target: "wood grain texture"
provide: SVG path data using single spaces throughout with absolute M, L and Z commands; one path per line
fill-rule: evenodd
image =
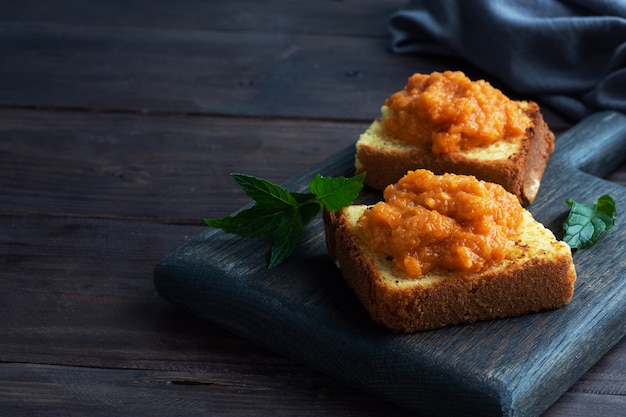
M 199 217 L 227 215 L 249 201 L 228 176 L 231 171 L 250 172 L 281 183 L 351 144 L 377 113 L 382 99 L 404 82 L 405 74 L 444 68 L 460 69 L 477 76 L 485 76 L 466 63 L 424 55 L 400 57 L 387 52 L 386 19 L 404 0 L 320 0 L 146 1 L 26 0 L 0 3 L 0 248 L 0 416 L 170 416 L 174 415 L 399 416 L 417 415 L 176 308 L 155 293 L 151 274 L 159 259 L 204 229 Z M 551 417 L 596 415 L 599 409 L 607 417 L 623 416 L 625 406 L 626 340 L 620 341 L 545 413 Z M 554 130 L 562 131 L 571 124 L 546 107 L 543 115 Z M 626 163 L 608 177 L 625 185 Z
M 180 410 L 185 409 L 185 416 L 227 415 L 232 416 L 282 416 L 357 415 L 367 417 L 390 413 L 399 417 L 408 417 L 412 414 L 375 398 L 363 398 L 361 392 L 311 373 L 274 375 L 267 377 L 256 375 L 230 377 L 210 371 L 197 370 L 192 374 L 186 371 L 160 371 L 113 369 L 100 369 L 89 371 L 84 368 L 46 365 L 0 364 L 0 373 L 8 384 L 0 388 L 0 397 L 3 401 L 3 416 L 77 416 L 84 415 L 108 417 L 112 415 L 120 417 L 134 417 L 140 415 L 180 415 Z M 292 393 L 288 400 L 281 394 L 287 386 Z M 17 388 L 11 391 L 10 386 Z
M 239 0 L 236 5 L 221 1 L 185 0 L 179 1 L 174 5 L 146 0 L 124 1 L 124 12 L 120 13 L 121 8 L 120 1 L 97 1 L 88 3 L 78 0 L 57 0 L 53 3 L 34 0 L 25 0 L 19 3 L 3 2 L 0 6 L 0 20 L 13 23 L 35 23 L 86 27 L 93 26 L 115 28 L 148 29 L 160 29 L 190 31 L 212 30 L 296 33 L 324 33 L 339 36 L 363 36 L 384 37 L 386 22 L 389 16 L 404 4 L 404 0 L 358 0 L 358 8 L 353 1 L 331 0 L 320 0 L 314 3 L 288 0 Z
M 155 291 L 145 279 L 163 254 L 172 250 L 205 228 L 201 226 L 188 226 L 143 222 L 47 215 L 43 216 L 0 216 L 0 228 L 2 235 L 0 242 L 0 266 L 2 273 L 0 291 L 18 290 L 30 292 L 96 295 L 107 297 L 151 297 Z
M 318 219 L 306 232 L 303 247 L 279 269 L 267 271 L 267 255 L 263 241 L 225 235 L 219 231 L 204 232 L 163 260 L 155 271 L 155 284 L 159 293 L 179 307 L 272 349 L 425 415 L 439 415 L 444 412 L 460 415 L 533 416 L 541 414 L 626 333 L 626 264 L 619 249 L 626 245 L 626 233 L 616 228 L 592 250 L 577 252 L 574 256 L 578 277 L 575 298 L 570 304 L 556 311 L 402 336 L 396 336 L 373 325 L 324 253 L 323 229 Z M 626 189 L 580 171 L 581 167 L 596 174 L 601 167 L 596 162 L 616 153 L 626 146 L 626 117 L 615 113 L 594 115 L 558 138 L 556 151 L 548 167 L 537 200 L 529 207 L 535 217 L 553 230 L 557 230 L 567 211 L 564 202 L 567 196 L 586 202 L 598 192 L 613 194 L 618 206 L 626 205 Z M 308 179 L 313 171 L 328 175 L 343 175 L 352 169 L 353 150 L 348 149 L 301 176 Z M 613 157 L 606 165 L 616 166 L 620 161 Z M 292 186 L 297 187 L 307 184 L 294 179 Z M 250 254 L 244 261 L 240 253 Z M 377 197 L 366 193 L 364 199 Z
M 381 92 L 401 90 L 409 74 L 420 69 L 410 57 L 388 56 L 397 65 L 381 66 L 377 55 L 388 46 L 385 38 L 363 42 L 358 38 L 331 38 L 323 35 L 209 31 L 180 33 L 155 30 L 145 30 L 33 26 L 1 24 L 3 35 L 0 41 L 0 54 L 9 58 L 0 63 L 0 87 L 4 92 L 0 100 L 0 105 L 111 109 L 130 111 L 196 113 L 223 115 L 300 117 L 340 119 L 349 114 L 352 119 L 370 120 L 378 116 L 378 110 L 385 97 Z M 16 71 L 17 67 L 29 70 Z
M 360 36 L 337 37 L 335 32 L 324 33 L 244 32 L 226 30 L 170 31 L 160 29 L 71 25 L 51 26 L 34 23 L 3 23 L 0 19 L 0 55 L 8 58 L 0 63 L 0 106 L 64 108 L 69 109 L 107 109 L 119 111 L 151 113 L 186 113 L 236 116 L 287 117 L 370 121 L 380 115 L 379 110 L 387 96 L 402 88 L 412 73 L 461 68 L 474 79 L 485 78 L 486 74 L 459 60 L 430 57 L 427 62 L 387 52 L 389 39 L 382 34 L 364 41 Z M 544 117 L 554 130 L 561 130 L 569 124 L 548 108 L 544 108 Z M 384 24 L 387 15 L 381 14 L 379 25 Z M 500 89 L 505 87 L 492 80 Z
M 222 217 L 250 201 L 229 176 L 230 172 L 244 172 L 280 183 L 354 142 L 360 133 L 367 127 L 367 123 L 299 120 L 243 119 L 173 116 L 151 117 L 128 114 L 105 114 L 60 112 L 36 112 L 21 110 L 0 110 L 0 214 L 20 213 L 138 219 L 174 223 L 202 224 L 202 217 Z

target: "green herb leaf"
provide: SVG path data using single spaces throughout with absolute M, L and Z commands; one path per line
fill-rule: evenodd
M 594 203 L 578 203 L 568 198 L 566 202 L 570 207 L 570 212 L 567 218 L 563 224 L 563 228 L 565 232 L 563 239 L 572 249 L 582 249 L 587 248 L 597 243 L 604 234 L 613 227 L 617 214 L 615 202 L 613 198 L 607 195 L 603 195 Z
M 295 249 L 298 245 L 300 241 L 303 229 L 303 225 L 300 213 L 295 209 L 283 214 L 274 235 L 275 239 L 272 246 L 269 267 L 270 269 L 282 263 Z
M 312 202 L 314 203 L 309 203 L 304 205 L 300 207 L 301 220 L 303 224 L 306 224 L 314 218 L 315 218 L 320 211 L 320 205 L 316 202 Z
M 301 193 L 291 192 L 280 186 L 263 179 L 243 174 L 232 174 L 233 177 L 249 196 L 255 200 L 254 205 L 233 215 L 222 218 L 204 219 L 205 223 L 209 226 L 221 229 L 228 233 L 232 233 L 244 236 L 269 236 L 274 238 L 270 255 L 269 268 L 273 268 L 283 262 L 293 252 L 300 242 L 304 226 L 316 216 L 324 208 L 335 210 L 351 204 L 363 187 L 364 173 L 351 178 L 341 177 L 337 178 L 317 176 L 309 183 L 311 193 Z
M 306 193 L 291 193 L 295 199 L 300 209 L 302 222 L 303 224 L 307 224 L 311 220 L 319 213 L 321 208 L 317 200 L 317 198 L 314 194 Z
M 221 229 L 228 233 L 232 233 L 242 236 L 263 236 L 270 235 L 277 227 L 281 219 L 282 213 L 274 208 L 256 204 L 251 207 L 243 210 L 233 215 L 222 218 L 204 219 L 204 222 L 209 226 Z
M 324 177 L 318 174 L 314 177 L 309 186 L 312 193 L 316 195 L 320 204 L 330 210 L 337 210 L 351 204 L 359 194 L 363 186 L 363 181 L 366 173 L 364 172 L 356 176 L 350 178 L 340 177 L 336 178 L 328 177 Z
M 297 206 L 297 202 L 291 193 L 282 187 L 265 180 L 249 175 L 234 173 L 232 176 L 248 195 L 259 204 L 269 207 L 282 208 L 293 207 Z

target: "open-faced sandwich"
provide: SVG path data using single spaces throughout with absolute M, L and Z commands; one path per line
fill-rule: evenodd
M 512 193 L 525 205 L 533 201 L 539 189 L 545 167 L 554 148 L 554 135 L 544 121 L 536 102 L 511 100 L 484 80 L 472 81 L 461 72 L 446 71 L 442 73 L 416 74 L 410 77 L 404 89 L 391 95 L 382 108 L 382 117 L 374 121 L 356 143 L 356 173 L 367 172 L 365 184 L 380 190 L 397 181 L 410 170 L 427 169 L 439 174 L 450 172 L 475 176 L 480 179 L 499 184 Z

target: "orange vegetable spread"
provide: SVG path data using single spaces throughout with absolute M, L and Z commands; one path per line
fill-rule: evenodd
M 463 272 L 477 272 L 484 268 L 501 262 L 505 256 L 523 216 L 523 209 L 517 198 L 498 185 L 478 180 L 474 177 L 454 174 L 435 175 L 426 169 L 410 172 L 397 183 L 384 189 L 384 200 L 367 209 L 358 221 L 365 240 L 372 250 L 393 259 L 393 267 L 413 277 L 419 277 L 438 267 Z
M 383 118 L 382 122 L 387 132 L 398 139 L 421 146 L 432 144 L 432 152 L 437 153 L 450 153 L 490 144 L 505 138 L 522 135 L 530 122 L 517 103 L 506 97 L 502 92 L 483 80 L 473 82 L 461 72 L 446 71 L 442 73 L 435 72 L 429 75 L 415 74 L 410 77 L 404 89 L 391 95 L 385 103 L 393 112 L 390 116 Z

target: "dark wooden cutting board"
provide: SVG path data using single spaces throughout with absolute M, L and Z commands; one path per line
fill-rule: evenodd
M 580 202 L 593 202 L 602 194 L 609 194 L 617 201 L 618 215 L 616 226 L 594 247 L 573 253 L 578 275 L 573 301 L 557 310 L 406 335 L 396 335 L 372 322 L 327 256 L 320 216 L 306 227 L 302 244 L 291 258 L 275 269 L 267 270 L 269 241 L 261 238 L 241 238 L 208 228 L 162 260 L 154 270 L 154 283 L 159 294 L 180 308 L 217 324 L 243 337 L 423 415 L 488 416 L 535 416 L 541 414 L 617 342 L 624 336 L 626 328 L 626 230 L 621 212 L 626 206 L 626 188 L 601 179 L 626 158 L 626 116 L 612 112 L 603 112 L 591 116 L 557 138 L 555 151 L 547 168 L 538 197 L 528 210 L 561 238 L 560 226 L 569 209 L 565 202 L 568 197 Z M 284 186 L 293 191 L 307 191 L 308 182 L 314 174 L 351 176 L 353 172 L 354 149 L 350 147 L 298 176 Z M 380 199 L 379 193 L 365 189 L 360 198 L 363 203 Z

